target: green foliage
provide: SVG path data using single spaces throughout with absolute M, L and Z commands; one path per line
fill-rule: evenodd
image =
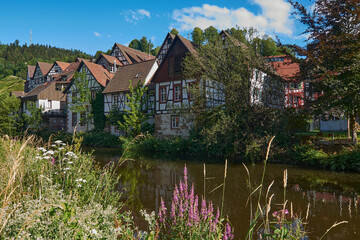
M 72 92 L 71 99 L 71 103 L 69 107 L 69 111 L 70 110 L 73 112 L 80 113 L 84 113 L 83 117 L 85 117 L 79 120 L 88 127 L 89 124 L 91 120 L 91 106 L 90 108 L 91 95 L 88 80 L 85 73 L 83 71 L 82 73 L 76 72 L 74 75 L 73 86 L 74 84 L 73 88 L 74 93 Z M 74 94 L 75 93 L 76 94 L 76 98 L 74 98 Z
M 27 64 L 34 65 L 39 61 L 42 62 L 48 62 L 52 63 L 56 61 L 73 62 L 77 57 L 86 58 L 90 58 L 91 56 L 82 52 L 78 50 L 68 50 L 60 48 L 53 47 L 48 45 L 33 44 L 29 46 L 25 43 L 24 45 L 20 45 L 18 39 L 15 42 L 8 45 L 4 45 L 0 44 L 0 79 L 12 75 L 24 79 L 26 78 L 27 70 Z
M 189 55 L 184 60 L 183 65 L 185 78 L 190 79 L 210 79 L 214 82 L 213 87 L 218 94 L 218 98 L 223 95 L 226 99 L 222 105 L 216 107 L 207 105 L 208 100 L 200 89 L 196 95 L 195 102 L 192 106 L 192 111 L 195 115 L 195 139 L 207 147 L 208 152 L 223 156 L 239 156 L 254 160 L 261 157 L 260 153 L 269 135 L 273 135 L 282 129 L 279 122 L 282 111 L 271 107 L 272 102 L 266 100 L 279 98 L 278 94 L 281 92 L 281 85 L 276 78 L 269 78 L 262 88 L 263 101 L 259 104 L 252 101 L 253 85 L 264 83 L 251 82 L 254 72 L 258 69 L 266 69 L 266 64 L 252 48 L 246 48 L 238 47 L 231 38 L 225 41 L 226 47 L 224 47 L 224 42 L 220 40 L 214 43 L 202 45 L 195 56 Z
M 138 39 L 134 39 L 129 43 L 129 47 L 146 53 L 150 53 L 152 55 L 156 56 L 160 48 L 161 47 L 158 47 L 154 48 L 154 45 L 150 42 L 152 41 L 148 40 L 144 35 L 140 40 Z
M 17 121 L 19 118 L 18 112 L 20 108 L 20 99 L 17 98 L 13 96 L 11 96 L 6 92 L 0 92 L 0 133 L 5 134 L 12 135 L 17 128 Z
M 212 44 L 216 42 L 218 40 L 219 36 L 218 30 L 215 27 L 211 26 L 207 28 L 204 31 L 204 38 L 206 43 L 208 44 Z
M 34 130 L 36 130 L 40 129 L 42 122 L 42 113 L 43 109 L 41 107 L 39 108 L 37 107 L 35 102 L 29 101 L 26 103 L 28 104 L 27 109 L 29 113 L 29 115 L 27 114 L 23 114 L 24 122 L 25 120 L 26 126 L 27 126 Z
M 132 85 L 130 79 L 129 84 L 130 93 L 126 94 L 128 101 L 124 104 L 128 107 L 124 109 L 125 114 L 123 115 L 124 120 L 123 122 L 119 121 L 118 124 L 121 129 L 125 130 L 127 135 L 134 137 L 141 133 L 141 127 L 145 121 L 149 118 L 147 111 L 144 107 L 146 104 L 147 100 L 144 94 L 146 93 L 147 87 L 142 86 L 139 84 L 134 88 Z
M 94 122 L 94 129 L 97 131 L 101 131 L 103 130 L 105 126 L 106 120 L 104 113 L 104 96 L 102 93 L 102 91 L 100 91 L 96 93 L 96 98 L 91 101 L 91 115 L 93 116 Z
M 312 91 L 317 92 L 323 92 L 315 102 L 311 106 L 315 112 L 320 113 L 324 111 L 333 112 L 344 112 L 350 118 L 350 130 L 352 133 L 353 142 L 357 142 L 357 137 L 355 127 L 355 119 L 360 109 L 360 65 L 358 64 L 360 59 L 360 35 L 358 28 L 360 21 L 359 14 L 360 10 L 360 6 L 357 1 L 329 0 L 318 0 L 314 1 L 314 7 L 310 9 L 298 2 L 298 1 L 290 1 L 295 10 L 300 22 L 305 25 L 308 36 L 309 35 L 306 47 L 292 46 L 296 53 L 305 57 L 301 60 L 302 65 L 301 78 L 311 80 Z
M 96 130 L 92 131 L 89 131 L 77 133 L 79 137 L 83 138 L 82 145 L 82 146 L 89 147 L 114 148 L 122 147 L 121 146 L 121 142 L 120 144 L 119 138 L 107 132 L 99 131 L 94 131 Z M 51 138 L 53 140 L 60 140 L 66 143 L 71 144 L 73 140 L 73 134 L 69 133 L 63 131 L 55 132 L 48 130 L 44 130 L 40 131 L 37 131 L 35 134 L 40 137 L 46 142 Z
M 169 32 L 174 35 L 178 35 L 179 33 L 179 31 L 177 29 L 173 28 L 171 28 L 173 29 Z
M 191 34 L 192 36 L 192 40 L 196 45 L 201 46 L 204 42 L 205 38 L 203 30 L 198 27 L 195 27 Z
M 12 76 L 10 75 L 6 77 L 1 79 L 1 76 L 0 79 L 0 93 L 3 92 L 20 91 L 24 91 L 24 80 L 18 77 Z

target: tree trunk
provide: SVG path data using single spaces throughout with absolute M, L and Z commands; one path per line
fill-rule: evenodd
M 348 134 L 347 138 L 350 139 L 351 139 L 351 135 L 350 122 L 350 115 L 347 119 L 347 125 L 348 129 L 347 134 Z
M 355 145 L 357 142 L 357 138 L 356 123 L 356 115 L 353 113 L 351 113 L 350 116 L 350 131 L 352 135 L 352 140 Z

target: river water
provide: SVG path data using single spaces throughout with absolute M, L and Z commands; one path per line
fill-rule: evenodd
M 281 209 L 284 201 L 283 172 L 287 168 L 288 174 L 286 193 L 287 208 L 290 212 L 292 203 L 293 213 L 305 220 L 308 205 L 309 209 L 307 223 L 305 227 L 309 234 L 310 239 L 319 239 L 335 222 L 348 221 L 348 223 L 340 225 L 332 229 L 323 239 L 332 239 L 351 240 L 360 239 L 360 219 L 359 215 L 360 193 L 360 174 L 325 171 L 302 168 L 287 165 L 267 164 L 264 186 L 266 192 L 270 183 L 274 181 L 269 193 L 273 195 L 271 212 Z M 204 191 L 204 165 L 202 161 L 192 161 L 168 159 L 156 159 L 140 158 L 125 162 L 120 169 L 121 179 L 121 187 L 126 189 L 124 196 L 128 196 L 125 200 L 128 208 L 134 212 L 136 216 L 135 220 L 140 226 L 144 223 L 137 214 L 140 209 L 151 211 L 158 210 L 161 196 L 169 206 L 174 185 L 183 177 L 183 170 L 186 163 L 188 171 L 188 181 L 194 183 L 195 193 L 200 196 L 205 194 L 207 200 L 212 200 L 215 206 L 221 206 L 222 198 L 222 188 L 212 191 L 224 181 L 224 162 L 206 163 L 206 178 Z M 244 239 L 249 226 L 250 210 L 248 202 L 249 196 L 248 179 L 245 168 L 240 164 L 228 164 L 225 192 L 224 211 L 235 230 L 235 239 Z M 253 190 L 260 184 L 263 170 L 263 164 L 247 165 L 251 178 Z M 104 164 L 110 161 L 118 161 L 120 155 L 110 151 L 99 151 L 94 153 L 97 161 Z M 258 196 L 254 196 L 255 203 Z

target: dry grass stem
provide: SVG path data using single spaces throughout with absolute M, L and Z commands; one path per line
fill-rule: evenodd
M 319 240 L 320 240 L 332 229 L 342 224 L 346 224 L 349 222 L 347 221 L 343 221 L 338 223 L 336 222 L 328 229 L 326 231 Z

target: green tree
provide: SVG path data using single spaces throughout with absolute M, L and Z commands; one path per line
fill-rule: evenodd
M 135 88 L 132 85 L 130 79 L 129 84 L 130 93 L 126 95 L 129 101 L 124 104 L 128 107 L 128 109 L 124 108 L 125 113 L 123 117 L 124 121 L 123 122 L 119 121 L 118 123 L 121 129 L 125 130 L 127 134 L 133 137 L 138 136 L 141 132 L 141 127 L 143 124 L 149 117 L 145 108 L 146 104 L 146 99 L 145 95 L 148 87 L 141 86 L 139 83 Z
M 293 46 L 297 53 L 306 57 L 302 60 L 303 65 L 302 78 L 309 80 L 313 80 L 314 91 L 325 94 L 320 96 L 313 106 L 320 113 L 324 111 L 330 112 L 344 111 L 350 120 L 350 130 L 352 134 L 352 141 L 357 142 L 356 125 L 356 116 L 360 109 L 360 33 L 359 29 L 360 23 L 360 6 L 358 1 L 352 0 L 347 1 L 343 0 L 316 0 L 313 8 L 309 9 L 297 1 L 289 1 L 296 10 L 300 20 L 307 28 L 305 32 L 308 34 L 307 46 L 303 48 L 298 46 Z
M 9 135 L 14 134 L 17 128 L 17 121 L 19 117 L 18 112 L 20 109 L 20 99 L 17 98 L 13 96 L 11 96 L 6 92 L 0 92 L 0 133 L 3 134 L 7 134 Z
M 276 79 L 269 76 L 267 82 L 262 83 L 263 88 L 257 90 L 259 96 L 263 96 L 263 101 L 257 104 L 253 102 L 256 86 L 261 83 L 259 77 L 255 82 L 252 80 L 255 72 L 260 69 L 265 72 L 267 64 L 252 48 L 240 47 L 237 42 L 230 39 L 225 40 L 225 44 L 221 39 L 212 43 L 207 43 L 199 48 L 196 55 L 188 55 L 184 60 L 184 71 L 185 79 L 198 79 L 199 85 L 195 95 L 195 103 L 191 106 L 192 112 L 195 116 L 195 132 L 198 141 L 203 143 L 210 150 L 215 154 L 226 155 L 239 155 L 254 160 L 266 142 L 268 136 L 274 133 L 277 128 L 277 110 L 266 106 L 271 102 L 265 100 L 276 98 L 277 91 L 281 90 L 281 83 L 278 83 Z M 215 99 L 225 99 L 218 105 L 212 105 L 213 99 L 209 98 L 207 92 L 204 92 L 201 79 L 209 79 L 211 83 L 207 83 L 214 91 L 209 89 L 209 93 L 216 93 Z
M 204 34 L 203 30 L 198 27 L 195 27 L 191 34 L 192 36 L 192 41 L 199 46 L 201 46 L 203 44 L 204 40 Z
M 35 102 L 29 101 L 26 103 L 28 104 L 27 109 L 29 113 L 28 116 L 26 113 L 24 116 L 25 122 L 28 127 L 36 130 L 40 129 L 42 122 L 42 113 L 43 109 L 41 107 L 37 107 Z
M 72 112 L 81 113 L 84 117 L 80 120 L 82 124 L 86 124 L 87 128 L 88 129 L 91 118 L 92 118 L 90 100 L 91 102 L 91 95 L 89 87 L 88 78 L 87 80 L 85 72 L 76 72 L 74 76 L 73 86 L 72 89 L 74 92 L 71 97 L 73 98 L 76 94 L 76 98 L 72 99 L 72 101 L 68 109 L 72 111 Z
M 103 131 L 105 126 L 106 121 L 104 113 L 104 96 L 102 93 L 102 91 L 98 91 L 96 94 L 96 98 L 91 101 L 91 115 L 93 116 L 94 122 L 94 129 L 99 131 Z
M 139 43 L 140 41 L 140 50 L 143 52 L 147 53 L 151 52 L 151 50 L 154 46 L 150 41 L 149 42 L 145 36 L 144 36 L 140 39 Z
M 138 39 L 134 39 L 129 43 L 129 47 L 137 50 L 141 50 L 140 41 Z
M 179 31 L 177 29 L 173 28 L 171 28 L 173 29 L 169 32 L 174 35 L 178 35 L 179 33 Z
M 219 36 L 218 30 L 215 27 L 211 26 L 207 28 L 204 31 L 204 37 L 206 42 L 209 43 L 213 43 L 213 44 L 218 40 Z

